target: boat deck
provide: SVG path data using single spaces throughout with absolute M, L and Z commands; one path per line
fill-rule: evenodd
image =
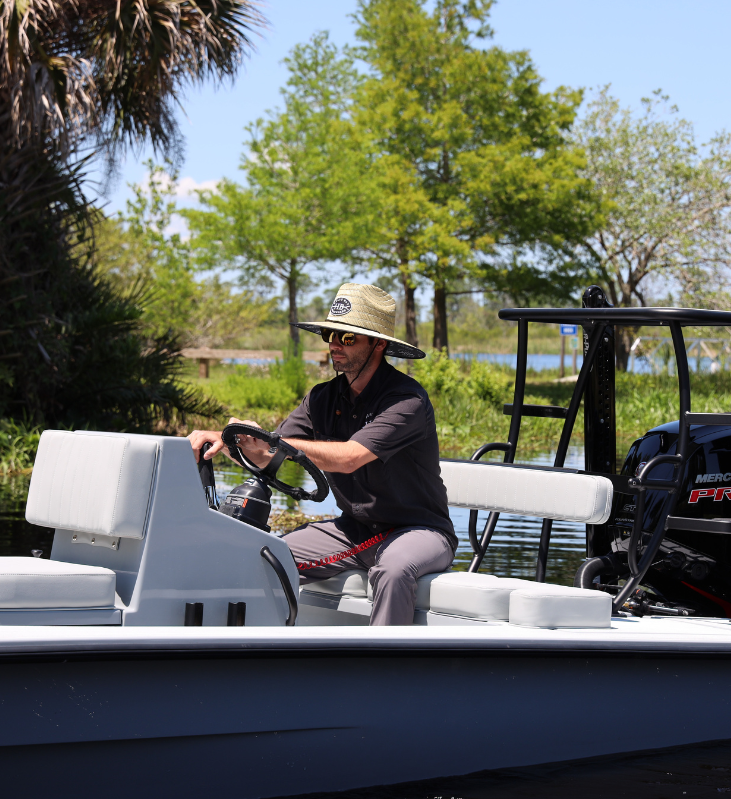
M 640 653 L 677 655 L 700 654 L 731 654 L 731 620 L 716 618 L 689 619 L 685 618 L 646 617 L 642 618 L 613 618 L 611 628 L 597 629 L 544 629 L 520 627 L 504 622 L 487 622 L 481 625 L 433 627 L 251 627 L 241 628 L 211 627 L 123 627 L 119 626 L 73 627 L 11 626 L 0 628 L 0 657 L 77 655 L 82 656 L 146 653 L 202 654 L 220 652 L 258 655 L 297 652 L 345 654 L 408 653 L 456 654 L 460 652 L 492 652 L 613 653 Z

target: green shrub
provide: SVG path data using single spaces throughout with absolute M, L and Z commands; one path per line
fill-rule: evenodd
M 466 363 L 450 358 L 445 351 L 440 352 L 432 351 L 425 359 L 414 363 L 413 375 L 435 401 L 439 399 L 455 402 L 459 399 L 468 403 L 477 401 L 496 407 L 507 401 L 513 380 L 490 363 L 474 361 Z
M 295 395 L 297 399 L 302 399 L 305 395 L 309 387 L 310 382 L 303 359 L 291 354 L 281 362 L 277 359 L 276 363 L 270 366 L 269 370 L 270 378 L 281 381 L 289 387 Z
M 222 390 L 216 394 L 232 411 L 241 408 L 260 408 L 273 410 L 290 409 L 297 403 L 298 395 L 282 377 L 257 375 L 247 366 L 238 366 L 235 371 L 226 376 Z
M 426 358 L 413 362 L 413 376 L 418 381 L 431 397 L 448 396 L 463 393 L 465 389 L 465 376 L 458 360 L 450 359 L 446 351 L 440 351 L 433 350 L 428 353 Z
M 0 419 L 0 473 L 5 474 L 26 470 L 32 467 L 35 457 L 41 433 L 41 427 L 10 419 Z
M 497 408 L 509 400 L 512 387 L 513 379 L 487 362 L 472 361 L 467 383 L 470 391 L 474 397 L 487 403 Z

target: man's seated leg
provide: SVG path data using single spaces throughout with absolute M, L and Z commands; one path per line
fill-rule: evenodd
M 376 565 L 369 570 L 369 580 L 373 588 L 373 608 L 370 621 L 370 625 L 409 625 L 413 623 L 417 579 L 425 574 L 446 571 L 453 561 L 454 553 L 445 535 L 434 530 L 410 528 L 401 528 L 394 531 L 379 548 L 376 555 Z
M 358 555 L 340 556 L 356 546 L 346 534 L 339 524 L 339 518 L 304 525 L 283 536 L 293 555 L 297 566 L 301 585 L 330 578 L 342 571 L 350 569 L 360 569 L 367 570 L 374 562 L 372 553 L 370 560 Z M 363 554 L 369 554 L 367 549 Z

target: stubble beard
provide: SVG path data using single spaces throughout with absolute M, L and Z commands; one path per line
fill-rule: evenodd
M 333 362 L 333 368 L 335 372 L 342 372 L 348 377 L 354 378 L 364 366 L 372 353 L 368 350 L 360 354 L 353 353 L 352 357 L 349 354 L 343 353 L 345 359 L 339 363 Z

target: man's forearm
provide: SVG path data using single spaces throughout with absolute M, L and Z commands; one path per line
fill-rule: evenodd
M 354 441 L 340 442 L 327 442 L 285 438 L 284 440 L 291 445 L 303 451 L 314 464 L 323 471 L 341 473 L 351 473 L 367 463 L 376 460 L 376 456 L 360 443 Z

